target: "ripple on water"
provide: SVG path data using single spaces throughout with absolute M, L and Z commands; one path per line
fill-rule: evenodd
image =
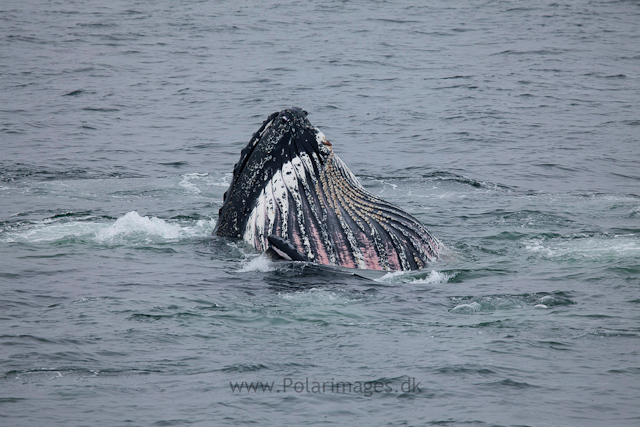
M 574 262 L 579 261 L 606 262 L 624 259 L 635 259 L 640 260 L 640 239 L 635 235 L 610 236 L 606 235 L 573 235 L 569 237 L 543 239 L 535 238 L 524 242 L 525 250 L 535 256 L 558 262 Z
M 475 297 L 476 296 L 454 297 L 450 297 L 451 302 L 456 305 L 448 311 L 452 313 L 459 314 L 474 314 L 484 312 L 490 312 L 519 309 L 531 309 L 529 308 L 541 309 L 559 306 L 565 306 L 575 304 L 566 294 L 559 292 L 551 294 L 544 293 L 534 294 L 506 295 L 494 295 Z

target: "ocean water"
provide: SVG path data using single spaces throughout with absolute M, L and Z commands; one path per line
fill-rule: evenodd
M 640 426 L 640 6 L 637 1 L 471 1 L 396 2 L 290 1 L 281 2 L 177 1 L 131 2 L 2 0 L 0 10 L 0 426 L 364 425 L 567 426 Z M 241 242 L 210 236 L 238 154 L 269 113 L 291 106 L 303 107 L 366 188 L 418 217 L 450 250 L 443 258 L 422 272 L 356 275 L 302 264 L 271 262 Z

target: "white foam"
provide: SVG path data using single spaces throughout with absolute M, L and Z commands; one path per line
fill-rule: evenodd
M 526 245 L 525 248 L 529 251 L 540 254 L 544 256 L 550 257 L 554 255 L 552 250 L 548 248 L 543 246 L 540 241 L 532 241 L 532 242 Z
M 396 284 L 412 283 L 419 284 L 440 284 L 448 282 L 452 277 L 451 275 L 434 270 L 431 270 L 426 277 L 416 277 L 416 271 L 402 271 L 390 272 L 379 278 L 375 281 Z
M 202 236 L 203 237 L 210 235 L 215 225 L 213 220 L 200 220 L 191 226 L 185 226 L 154 217 L 141 216 L 135 211 L 131 211 L 112 223 L 81 221 L 59 222 L 49 219 L 45 220 L 25 230 L 21 229 L 5 233 L 1 239 L 6 242 L 39 243 L 53 242 L 71 239 L 109 245 L 132 245 L 150 243 L 162 243 Z
M 472 314 L 478 312 L 482 309 L 482 307 L 480 303 L 474 301 L 468 304 L 462 304 L 458 305 L 449 311 L 453 312 L 451 313 L 462 314 Z
M 251 259 L 237 271 L 241 272 L 267 272 L 276 270 L 276 264 L 268 258 L 264 253 L 258 256 Z
M 219 178 L 212 177 L 207 173 L 191 173 L 182 175 L 182 180 L 177 184 L 182 187 L 187 191 L 194 194 L 198 194 L 202 193 L 202 188 L 207 186 L 222 187 L 228 187 L 232 178 L 231 172 Z
M 350 297 L 348 293 L 329 290 L 312 288 L 308 290 L 289 293 L 282 293 L 278 295 L 282 298 L 296 305 L 309 306 L 338 305 L 345 305 L 351 303 L 354 299 Z
M 51 242 L 73 238 L 82 240 L 87 239 L 91 239 L 99 231 L 106 226 L 105 224 L 75 221 L 64 223 L 56 223 L 52 224 L 45 219 L 42 223 L 31 229 L 6 232 L 1 239 L 5 242 L 36 243 Z
M 112 225 L 98 232 L 95 238 L 96 241 L 102 243 L 110 243 L 123 238 L 135 238 L 145 239 L 148 241 L 159 239 L 160 240 L 175 240 L 179 238 L 181 234 L 181 227 L 177 224 L 171 224 L 161 219 L 154 217 L 141 216 L 135 211 L 131 211 L 120 218 Z
M 611 236 L 583 237 L 567 240 L 566 239 L 560 240 L 555 239 L 547 241 L 538 240 L 534 240 L 525 245 L 525 249 L 533 253 L 547 258 L 559 260 L 564 260 L 587 259 L 596 261 L 625 258 L 640 258 L 640 240 L 637 236 L 631 235 Z
M 179 183 L 180 186 L 184 188 L 189 192 L 196 194 L 201 193 L 201 190 L 192 181 L 196 179 L 200 179 L 208 174 L 194 173 L 191 174 L 187 174 L 183 175 L 182 179 Z

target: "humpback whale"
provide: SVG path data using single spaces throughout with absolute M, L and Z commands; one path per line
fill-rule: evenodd
M 332 145 L 321 131 L 310 123 L 304 110 L 294 107 L 270 115 L 241 152 L 240 159 L 235 165 L 230 185 L 224 195 L 214 235 L 243 239 L 259 251 L 263 251 L 273 257 L 340 267 L 391 271 L 420 269 L 438 257 L 444 247 L 417 219 L 395 206 L 375 196 L 363 188 L 355 176 L 334 152 Z

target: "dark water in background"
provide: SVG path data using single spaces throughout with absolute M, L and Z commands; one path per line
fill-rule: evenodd
M 640 6 L 637 1 L 526 2 L 522 1 L 414 2 L 186 2 L 4 1 L 0 8 L 0 425 L 348 425 L 640 425 L 640 366 Z M 304 107 L 367 189 L 413 213 L 452 249 L 453 255 L 418 274 L 393 274 L 372 280 L 294 265 L 270 263 L 240 243 L 209 237 L 238 153 L 269 113 L 293 105 Z M 296 392 L 292 384 L 310 382 L 384 383 L 384 392 Z M 273 393 L 231 391 L 230 382 L 275 381 Z

